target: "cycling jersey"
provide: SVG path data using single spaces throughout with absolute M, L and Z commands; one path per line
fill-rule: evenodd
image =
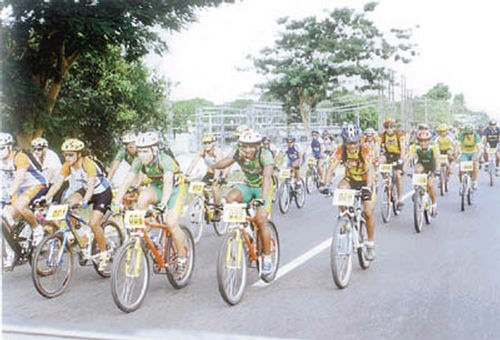
M 326 138 L 320 137 L 320 143 L 322 144 L 324 152 L 327 154 L 331 154 L 333 151 L 333 146 L 332 141 L 329 136 Z
M 445 137 L 438 136 L 434 141 L 434 144 L 437 146 L 438 150 L 442 152 L 446 152 L 451 149 L 455 143 L 455 141 L 452 136 L 448 135 Z
M 351 179 L 355 181 L 366 181 L 367 166 L 372 160 L 372 152 L 370 146 L 363 144 L 356 152 L 352 154 L 347 151 L 347 148 L 342 145 L 337 148 L 332 157 L 332 162 L 342 162 L 345 168 L 345 177 Z
M 240 158 L 238 150 L 236 152 L 238 153 L 235 157 L 238 164 L 241 168 L 244 174 L 249 185 L 253 187 L 258 187 L 262 185 L 263 179 L 263 170 L 265 166 L 274 166 L 274 162 L 273 158 L 271 154 L 266 148 L 260 147 L 254 159 L 252 160 L 244 158 Z
M 500 140 L 500 128 L 496 127 L 495 129 L 491 129 L 490 126 L 483 131 L 483 136 L 486 136 L 486 140 L 490 147 L 492 148 L 496 148 Z
M 460 144 L 462 154 L 463 153 L 476 153 L 478 150 L 478 145 L 481 141 L 479 136 L 475 133 L 471 134 L 467 134 L 461 133 L 460 134 L 457 139 Z
M 47 186 L 47 181 L 42 171 L 37 168 L 37 167 L 29 158 L 24 152 L 17 151 L 13 151 L 12 156 L 4 162 L 1 163 L 2 170 L 14 173 L 18 169 L 27 169 L 25 175 L 20 187 L 24 188 L 38 185 Z
M 65 178 L 70 176 L 87 190 L 88 179 L 95 177 L 96 179 L 94 187 L 94 194 L 99 194 L 105 191 L 110 185 L 99 166 L 94 161 L 87 157 L 83 157 L 82 162 L 82 166 L 78 168 L 73 167 L 70 163 L 66 162 L 63 165 L 59 174 Z
M 401 154 L 401 139 L 403 138 L 404 134 L 398 131 L 399 132 L 393 133 L 395 134 L 390 135 L 385 132 L 381 134 L 380 135 L 381 143 L 381 147 L 383 147 L 384 148 L 386 153 L 393 154 Z
M 298 145 L 295 144 L 291 147 L 287 147 L 287 150 L 286 148 L 285 152 L 289 160 L 293 162 L 299 159 L 299 149 Z
M 127 151 L 125 147 L 121 147 L 114 159 L 114 161 L 118 161 L 121 162 L 124 160 L 129 164 L 131 165 L 137 157 L 137 153 L 135 156 L 130 155 L 128 151 Z
M 320 141 L 316 139 L 312 139 L 311 143 L 311 147 L 312 153 L 314 158 L 319 159 L 321 158 L 321 145 Z
M 49 169 L 54 169 L 53 174 L 54 174 L 50 180 L 49 184 L 53 184 L 56 180 L 62 166 L 62 164 L 57 154 L 53 151 L 49 149 L 47 149 L 44 158 L 43 163 L 41 162 L 43 172 L 46 178 L 48 178 L 47 174 Z
M 436 148 L 429 147 L 427 150 L 423 150 L 420 146 L 415 145 L 410 146 L 409 153 L 409 157 L 417 156 L 417 163 L 422 164 L 424 168 L 424 172 L 428 173 L 432 172 L 435 168 L 436 161 L 437 157 L 437 152 Z

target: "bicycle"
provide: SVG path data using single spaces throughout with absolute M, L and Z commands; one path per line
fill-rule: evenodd
M 224 235 L 226 229 L 224 224 L 220 223 L 220 220 L 215 220 L 214 218 L 216 210 L 220 208 L 220 205 L 213 203 L 213 186 L 208 186 L 203 182 L 190 182 L 188 192 L 194 196 L 187 209 L 187 216 L 188 226 L 193 236 L 194 242 L 198 243 L 202 236 L 204 225 L 212 223 L 215 233 L 219 236 Z M 207 201 L 206 197 L 209 197 Z
M 268 219 L 267 226 L 270 230 L 271 238 L 271 254 L 273 270 L 270 274 L 264 276 L 261 272 L 262 240 L 255 218 L 256 209 L 264 203 L 255 200 L 249 203 L 235 203 L 225 204 L 223 210 L 223 219 L 228 225 L 228 231 L 223 240 L 218 254 L 217 267 L 217 278 L 219 291 L 223 299 L 228 305 L 235 305 L 241 301 L 245 293 L 247 282 L 248 267 L 253 267 L 257 268 L 258 274 L 261 279 L 266 282 L 270 282 L 274 280 L 279 266 L 280 256 L 280 246 L 278 232 L 273 222 Z
M 305 203 L 306 196 L 305 189 L 305 184 L 303 179 L 300 180 L 300 186 L 297 188 L 296 181 L 291 179 L 292 175 L 291 169 L 282 169 L 280 172 L 280 177 L 282 181 L 279 186 L 278 193 L 278 203 L 281 213 L 286 214 L 288 211 L 292 200 L 295 200 L 296 205 L 299 209 L 303 207 Z
M 379 172 L 382 176 L 382 186 L 383 200 L 381 203 L 381 213 L 384 223 L 389 223 L 391 216 L 391 210 L 393 215 L 397 216 L 401 213 L 397 206 L 398 199 L 398 195 L 396 182 L 395 177 L 395 167 L 398 163 L 396 162 L 386 164 L 379 164 Z
M 474 164 L 473 166 L 473 161 L 460 161 L 460 170 L 462 174 L 462 181 L 460 185 L 460 191 L 459 191 L 461 198 L 461 211 L 464 211 L 466 206 L 465 201 L 470 206 L 473 202 L 473 195 L 474 191 L 472 187 L 472 175 Z
M 138 309 L 144 301 L 148 289 L 151 267 L 154 274 L 162 274 L 163 269 L 171 285 L 176 289 L 181 289 L 187 285 L 193 273 L 195 261 L 195 250 L 194 241 L 189 229 L 184 226 L 180 227 L 184 234 L 184 245 L 186 252 L 186 265 L 179 264 L 175 243 L 167 225 L 163 220 L 162 214 L 155 208 L 147 211 L 139 210 L 129 210 L 125 212 L 125 226 L 129 231 L 130 237 L 117 252 L 113 264 L 111 276 L 111 291 L 113 299 L 118 308 L 124 312 L 132 312 Z M 149 235 L 153 230 L 158 231 L 159 235 Z M 152 266 L 149 265 L 152 260 Z
M 309 157 L 307 161 L 308 168 L 306 174 L 306 181 L 305 179 L 307 194 L 311 194 L 313 190 L 313 187 L 319 188 L 321 183 L 321 179 L 319 173 L 317 164 L 317 160 L 313 157 Z
M 449 160 L 449 156 L 447 155 L 441 155 L 439 156 L 440 166 L 439 183 L 440 193 L 441 196 L 445 196 L 443 195 L 448 192 L 449 172 L 449 166 L 450 168 Z
M 490 186 L 494 186 L 494 179 L 496 175 L 496 154 L 497 150 L 498 149 L 489 147 L 487 148 L 488 160 L 488 172 L 490 180 Z
M 70 283 L 74 270 L 74 248 L 77 248 L 77 253 L 79 257 L 79 264 L 84 267 L 89 261 L 100 276 L 106 278 L 110 276 L 111 269 L 99 270 L 99 263 L 100 251 L 89 226 L 84 220 L 73 211 L 77 208 L 81 208 L 80 203 L 70 206 L 66 203 L 61 205 L 51 205 L 48 210 L 44 227 L 59 228 L 53 233 L 45 237 L 38 246 L 33 257 L 32 272 L 32 280 L 37 291 L 46 298 L 52 298 L 61 295 Z M 106 239 L 107 249 L 112 259 L 115 252 L 124 240 L 120 227 L 113 221 L 109 220 L 101 223 Z M 71 219 L 77 220 L 75 225 Z M 78 233 L 79 228 L 82 232 Z M 84 238 L 88 239 L 87 243 Z
M 362 269 L 368 269 L 371 263 L 366 257 L 366 243 L 367 239 L 366 222 L 363 213 L 362 191 L 350 189 L 337 189 L 333 191 L 333 197 L 332 204 L 339 207 L 339 214 L 333 234 L 330 250 L 330 262 L 333 279 L 336 286 L 340 289 L 346 288 L 349 283 L 352 273 L 352 261 L 353 253 L 357 253 L 359 263 Z
M 426 224 L 430 224 L 433 216 L 432 213 L 432 203 L 427 188 L 428 178 L 428 174 L 413 174 L 412 179 L 412 184 L 414 188 L 414 192 L 412 198 L 414 206 L 414 226 L 417 233 L 421 233 L 423 226 L 423 221 L 425 217 Z

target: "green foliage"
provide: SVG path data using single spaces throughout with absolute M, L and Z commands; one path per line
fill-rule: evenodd
M 102 159 L 110 159 L 116 150 L 120 136 L 128 129 L 145 130 L 153 126 L 159 130 L 166 131 L 167 123 L 164 102 L 169 85 L 162 79 L 150 74 L 145 66 L 138 62 L 128 62 L 120 53 L 119 48 L 113 48 L 102 54 L 95 56 L 89 53 L 82 56 L 77 62 L 73 72 L 69 74 L 61 90 L 59 100 L 52 113 L 50 122 L 45 132 L 54 149 L 58 149 L 64 139 L 70 137 L 78 137 L 85 141 L 88 147 Z
M 438 83 L 426 93 L 425 96 L 431 99 L 438 100 L 449 101 L 447 100 L 451 99 L 452 95 L 449 89 L 448 85 L 447 85 L 443 83 Z
M 0 3 L 0 12 L 8 13 L 8 17 L 0 23 L 1 40 L 0 53 L 2 64 L 1 80 L 2 86 L 2 99 L 5 103 L 7 119 L 15 131 L 22 131 L 51 128 L 52 117 L 47 117 L 53 110 L 63 81 L 74 64 L 81 57 L 91 55 L 97 58 L 106 53 L 110 46 L 119 47 L 128 62 L 136 61 L 150 51 L 160 53 L 166 50 L 166 43 L 158 36 L 159 28 L 175 31 L 196 20 L 195 11 L 208 6 L 214 6 L 233 0 L 186 0 L 182 1 L 160 0 L 122 0 L 118 1 L 74 0 L 65 1 L 29 0 L 5 0 Z M 129 91 L 126 86 L 120 90 Z
M 409 42 L 411 30 L 391 29 L 396 44 L 391 44 L 370 19 L 366 18 L 366 13 L 375 10 L 375 3 L 370 3 L 365 6 L 365 12 L 359 13 L 350 8 L 334 9 L 326 19 L 320 21 L 315 17 L 309 17 L 299 20 L 281 19 L 277 22 L 285 28 L 273 47 L 262 50 L 260 56 L 253 59 L 257 72 L 268 76 L 267 82 L 259 86 L 270 97 L 276 98 L 283 102 L 292 122 L 301 118 L 305 124 L 309 112 L 321 101 L 331 97 L 334 92 L 341 89 L 347 79 L 355 82 L 354 90 L 361 91 L 378 88 L 380 80 L 388 78 L 388 69 L 382 65 L 384 61 L 391 60 L 407 62 L 415 55 L 414 45 Z
M 177 127 L 184 126 L 186 125 L 189 119 L 194 124 L 196 109 L 200 107 L 214 106 L 213 102 L 200 98 L 195 98 L 193 99 L 177 101 L 173 102 L 172 107 L 174 119 L 173 125 Z

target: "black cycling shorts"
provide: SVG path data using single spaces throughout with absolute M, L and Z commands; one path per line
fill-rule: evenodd
M 93 210 L 97 210 L 103 213 L 104 215 L 108 209 L 112 201 L 112 193 L 111 188 L 108 187 L 105 191 L 99 194 L 94 194 L 91 198 L 89 202 L 89 204 L 93 204 Z M 85 196 L 86 191 L 84 188 L 80 188 L 77 192 L 78 193 L 83 197 Z
M 396 162 L 400 160 L 401 156 L 400 154 L 388 153 L 385 154 L 386 158 L 386 161 L 388 164 Z M 402 170 L 403 164 L 399 164 L 394 168 L 397 170 Z
M 360 190 L 364 187 L 367 187 L 367 183 L 366 180 L 358 181 L 347 177 L 342 178 L 350 184 L 350 188 L 356 190 Z M 361 199 L 364 201 L 371 201 L 372 199 L 370 194 L 370 198 L 364 199 L 366 198 Z

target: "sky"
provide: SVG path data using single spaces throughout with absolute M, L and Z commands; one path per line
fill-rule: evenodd
M 161 33 L 169 47 L 169 52 L 161 56 L 149 54 L 145 63 L 156 72 L 177 84 L 172 90 L 172 100 L 179 100 L 200 97 L 220 104 L 242 98 L 258 99 L 258 92 L 254 85 L 264 80 L 252 68 L 247 55 L 257 55 L 262 48 L 273 45 L 280 29 L 276 22 L 278 18 L 286 16 L 297 19 L 312 15 L 324 16 L 326 10 L 347 6 L 359 9 L 368 1 L 347 0 L 236 0 L 236 3 L 198 11 L 198 22 L 187 25 L 181 32 Z M 500 119 L 499 81 L 500 77 L 500 52 L 498 34 L 500 27 L 498 16 L 500 2 L 492 0 L 459 1 L 453 0 L 380 0 L 377 9 L 369 15 L 383 32 L 388 32 L 391 27 L 405 28 L 419 26 L 415 29 L 412 41 L 418 45 L 417 50 L 419 54 L 409 65 L 393 65 L 399 76 L 405 75 L 408 88 L 416 95 L 423 94 L 439 81 L 447 84 L 453 94 L 463 93 L 468 107 L 477 110 L 484 110 Z

